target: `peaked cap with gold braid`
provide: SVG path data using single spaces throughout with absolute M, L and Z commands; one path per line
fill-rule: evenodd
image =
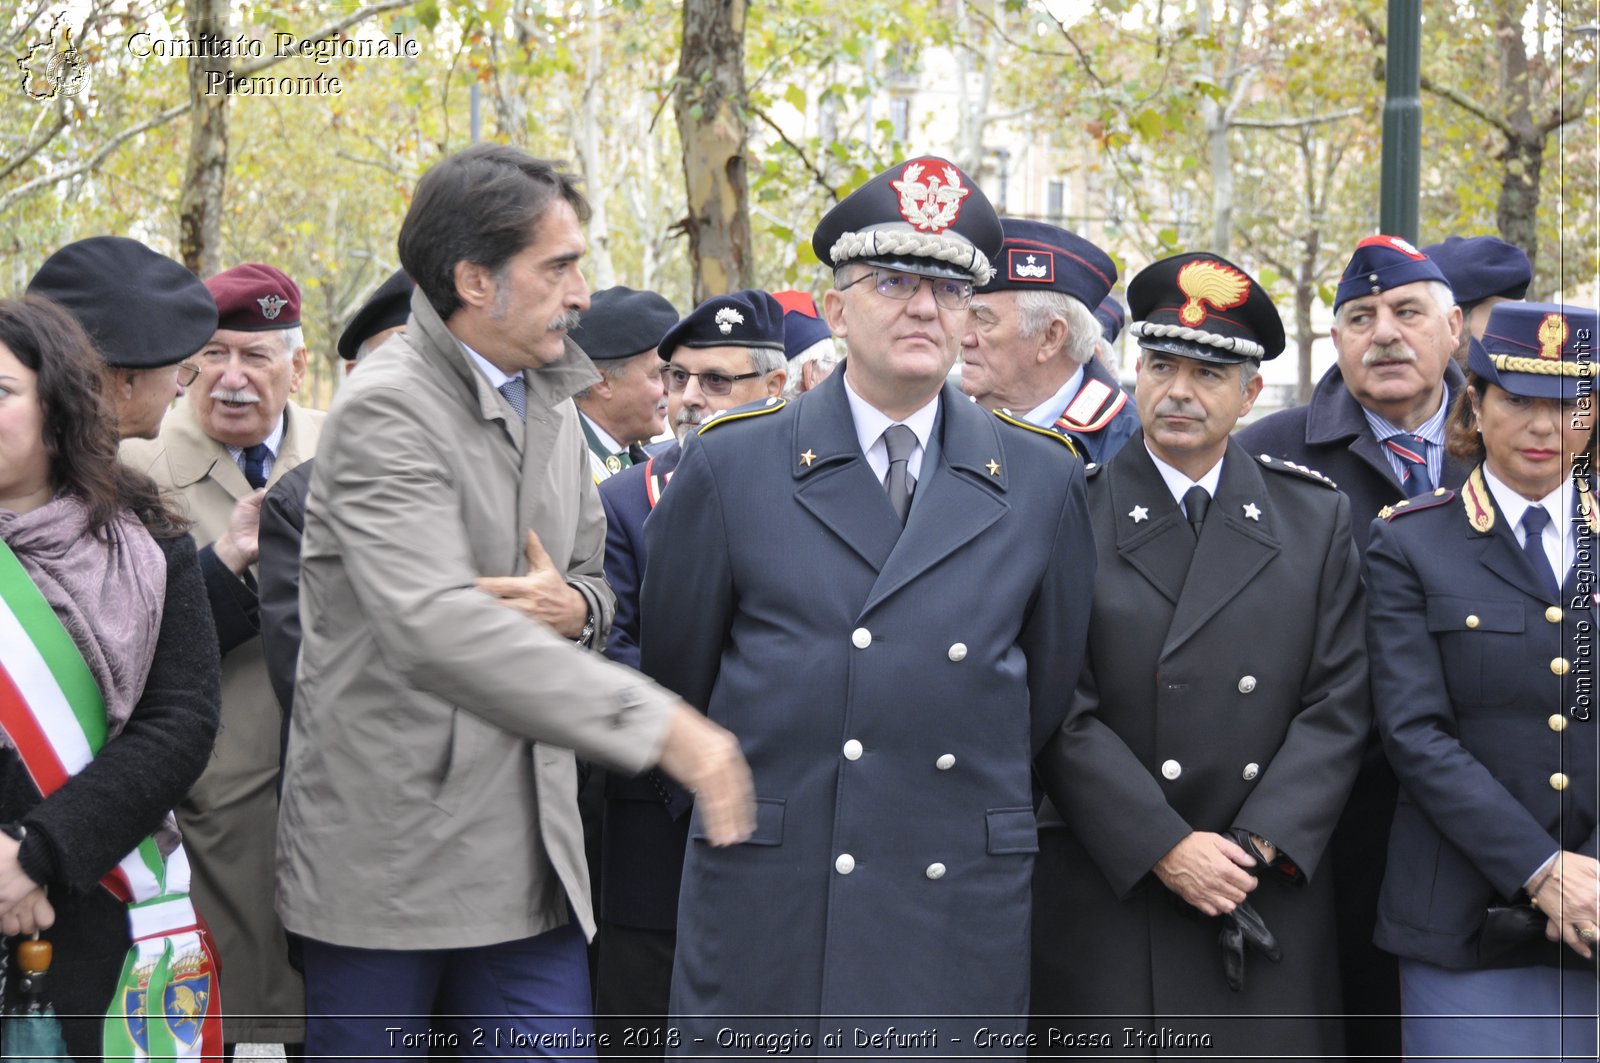
M 1494 306 L 1481 345 L 1474 340 L 1469 349 L 1468 369 L 1513 394 L 1529 397 L 1571 400 L 1594 395 L 1594 378 L 1597 374 L 1595 348 L 1600 317 L 1594 309 L 1550 303 L 1505 302 Z
M 1155 262 L 1134 277 L 1126 291 L 1133 324 L 1128 330 L 1142 348 L 1220 364 L 1277 358 L 1286 345 L 1282 321 L 1270 297 L 1250 275 L 1229 261 L 1208 253 L 1186 253 Z

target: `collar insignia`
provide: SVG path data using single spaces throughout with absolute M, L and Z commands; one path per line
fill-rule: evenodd
M 1462 497 L 1469 523 L 1477 532 L 1486 533 L 1492 529 L 1495 519 L 1495 512 L 1490 494 L 1483 478 L 1482 465 L 1475 469 L 1462 489 Z
M 810 467 L 815 460 L 816 456 L 812 450 L 809 448 L 799 456 L 799 459 L 804 466 Z
M 1254 502 L 1244 504 L 1243 509 L 1244 515 L 1248 520 L 1259 522 L 1261 513 L 1260 509 Z
M 1145 507 L 1136 505 L 1127 515 L 1137 524 L 1149 519 L 1149 510 Z

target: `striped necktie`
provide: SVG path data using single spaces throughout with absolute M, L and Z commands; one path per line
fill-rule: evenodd
M 1408 496 L 1431 493 L 1435 487 L 1427 463 L 1427 441 L 1420 436 L 1407 433 L 1399 433 L 1385 440 L 1384 445 L 1401 458 L 1403 467 L 1402 485 Z

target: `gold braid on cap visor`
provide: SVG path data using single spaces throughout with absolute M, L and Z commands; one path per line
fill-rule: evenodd
M 867 232 L 844 232 L 829 251 L 832 262 L 840 265 L 854 260 L 882 255 L 928 258 L 949 263 L 969 272 L 975 285 L 982 286 L 994 278 L 995 271 L 986 256 L 967 240 L 941 234 L 922 234 L 910 231 L 876 230 Z
M 1587 361 L 1570 361 L 1498 354 L 1490 354 L 1490 361 L 1498 371 L 1539 375 L 1555 375 L 1573 377 L 1592 377 L 1597 375 L 1595 362 Z

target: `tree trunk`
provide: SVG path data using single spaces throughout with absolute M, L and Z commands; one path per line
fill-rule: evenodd
M 603 31 L 601 0 L 587 0 L 586 61 L 583 96 L 577 117 L 576 145 L 592 212 L 586 229 L 591 273 L 596 290 L 608 289 L 617 283 L 610 248 L 611 238 L 607 205 L 611 182 L 606 175 L 607 166 L 602 155 L 600 131 L 602 112 L 607 106 L 601 95 L 600 87 L 606 72 L 602 63 L 601 44 Z
M 688 210 L 684 224 L 689 240 L 695 302 L 752 285 L 753 268 L 746 153 L 744 55 L 745 0 L 688 0 L 684 3 L 682 48 L 674 108 L 681 138 Z
M 221 271 L 221 229 L 228 156 L 227 105 L 229 95 L 220 91 L 207 95 L 208 74 L 216 70 L 226 75 L 232 62 L 226 58 L 197 57 L 188 59 L 190 102 L 190 146 L 180 200 L 179 251 L 185 265 L 203 279 Z M 197 43 L 214 39 L 220 42 L 230 38 L 228 0 L 185 0 L 186 24 L 189 37 Z M 203 52 L 217 52 L 220 48 L 199 48 Z
M 1501 238 L 1526 252 L 1532 265 L 1537 271 L 1537 217 L 1540 198 L 1540 180 L 1546 135 L 1537 135 L 1531 138 L 1508 137 L 1503 159 L 1502 184 L 1497 207 L 1497 224 Z

